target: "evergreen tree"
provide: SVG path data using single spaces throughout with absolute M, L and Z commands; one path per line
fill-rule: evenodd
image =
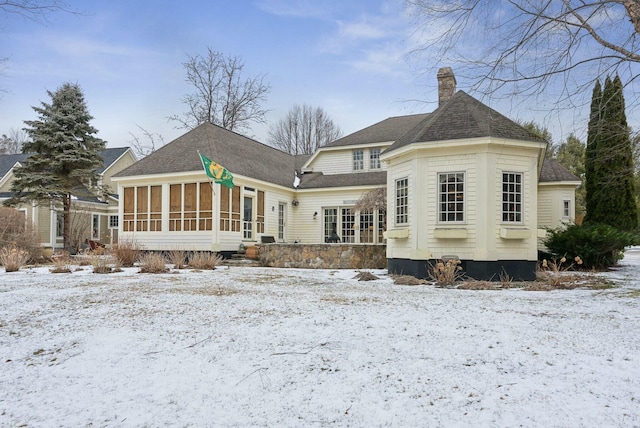
M 638 209 L 635 194 L 633 155 L 630 134 L 626 119 L 623 86 L 618 76 L 613 79 L 607 78 L 601 95 L 600 108 L 594 123 L 589 122 L 589 134 L 587 148 L 587 184 L 591 186 L 587 188 L 587 221 L 594 223 L 604 223 L 623 230 L 632 231 L 638 228 Z
M 102 165 L 101 151 L 105 149 L 105 142 L 95 136 L 97 130 L 89 123 L 93 118 L 89 113 L 82 91 L 77 84 L 65 83 L 54 92 L 46 91 L 52 100 L 50 104 L 42 102 L 40 107 L 32 107 L 39 116 L 37 120 L 25 121 L 26 131 L 31 139 L 23 144 L 23 153 L 33 153 L 15 172 L 15 179 L 10 186 L 14 196 L 5 203 L 9 205 L 16 205 L 29 201 L 52 204 L 56 206 L 62 205 L 64 222 L 63 233 L 65 250 L 70 248 L 70 215 L 72 195 L 81 196 L 96 196 L 99 191 L 96 187 L 97 177 L 96 169 Z
M 599 187 L 595 184 L 599 181 L 596 176 L 596 154 L 597 144 L 600 138 L 599 128 L 601 124 L 600 115 L 602 95 L 602 88 L 599 80 L 597 80 L 593 91 L 590 109 L 590 118 L 588 124 L 588 128 L 587 145 L 585 151 L 585 188 L 586 192 L 585 199 L 586 214 L 585 218 L 585 222 L 590 222 L 597 211 L 596 203 L 598 202 L 597 193 Z
M 548 145 L 545 154 L 545 158 L 550 159 L 554 158 L 556 154 L 557 148 L 554 143 L 552 136 L 549 130 L 533 121 L 527 122 L 520 122 L 520 125 L 533 134 L 537 137 L 546 141 Z

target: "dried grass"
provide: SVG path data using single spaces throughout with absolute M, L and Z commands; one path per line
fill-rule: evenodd
M 11 246 L 0 249 L 0 264 L 4 266 L 6 272 L 16 272 L 28 262 L 31 257 L 28 251 L 22 249 L 15 246 Z
M 376 280 L 380 278 L 368 271 L 359 271 L 354 278 L 356 278 L 360 281 L 367 281 Z
M 159 253 L 144 253 L 139 259 L 140 269 L 140 273 L 166 273 L 171 270 L 166 266 L 166 260 L 163 254 Z
M 576 287 L 575 275 L 572 275 L 569 271 L 573 268 L 574 264 L 582 265 L 582 261 L 580 257 L 575 257 L 574 262 L 567 264 L 567 259 L 563 257 L 558 260 L 549 261 L 545 259 L 542 261 L 536 273 L 537 278 L 545 283 L 554 289 L 572 289 Z
M 167 257 L 170 264 L 172 264 L 174 269 L 185 269 L 187 262 L 187 251 L 175 249 L 168 252 Z
M 401 275 L 393 277 L 394 281 L 394 284 L 399 285 L 411 285 L 409 286 L 422 285 L 427 284 L 427 281 L 423 279 L 420 279 L 410 275 Z
M 188 266 L 193 269 L 206 270 L 212 270 L 216 268 L 224 259 L 222 255 L 216 253 L 206 252 L 193 252 L 188 262 Z
M 138 260 L 143 250 L 143 247 L 133 240 L 122 240 L 114 245 L 112 250 L 113 256 L 117 259 L 120 266 L 127 267 L 132 267 Z
M 49 270 L 52 273 L 71 273 L 72 271 L 71 267 L 72 263 L 71 257 L 69 253 L 65 251 L 57 253 L 52 256 L 53 268 Z
M 447 261 L 441 260 L 436 261 L 435 265 L 428 262 L 428 272 L 429 278 L 439 286 L 451 286 L 462 279 L 464 276 L 464 272 L 462 271 L 461 262 L 459 259 L 448 259 Z

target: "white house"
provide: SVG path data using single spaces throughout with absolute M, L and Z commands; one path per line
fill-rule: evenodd
M 503 269 L 514 278 L 531 279 L 535 275 L 539 230 L 574 218 L 575 189 L 581 182 L 555 161 L 544 159 L 546 143 L 512 121 L 462 91 L 455 92 L 455 79 L 449 69 L 439 74 L 441 90 L 439 107 L 433 113 L 392 117 L 330 143 L 311 155 L 294 156 L 206 122 L 112 177 L 119 190 L 120 237 L 134 239 L 149 250 L 206 250 L 230 253 L 268 237 L 282 243 L 327 243 L 336 242 L 386 246 L 389 271 L 426 276 L 427 261 L 457 256 L 468 275 L 478 278 L 496 278 Z M 234 175 L 234 189 L 211 183 L 203 170 L 199 152 L 225 167 Z M 387 211 L 360 212 L 355 209 L 356 201 L 369 190 L 387 186 Z

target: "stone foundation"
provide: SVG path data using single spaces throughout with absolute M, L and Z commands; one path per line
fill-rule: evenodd
M 258 244 L 258 257 L 262 264 L 267 267 L 290 268 L 336 269 L 386 269 L 386 246 L 382 245 L 338 244 L 276 244 Z

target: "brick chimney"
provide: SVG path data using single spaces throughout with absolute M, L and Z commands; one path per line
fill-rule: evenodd
M 451 67 L 443 67 L 438 70 L 437 74 L 438 84 L 438 88 L 439 106 L 441 106 L 453 96 L 456 90 L 456 80 L 453 71 Z

